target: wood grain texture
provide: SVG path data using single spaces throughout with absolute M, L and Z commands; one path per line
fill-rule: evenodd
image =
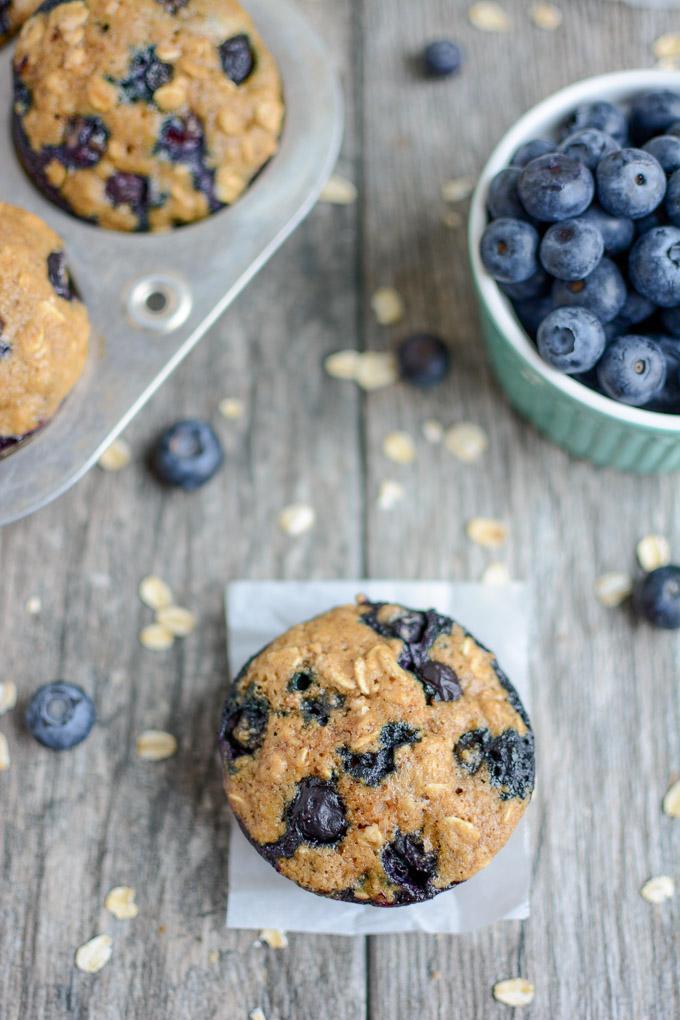
M 16 681 L 23 699 L 41 682 L 64 675 L 95 695 L 100 725 L 82 748 L 59 757 L 41 749 L 23 732 L 19 710 L 0 722 L 11 744 L 12 768 L 0 777 L 1 829 L 0 1017 L 4 1020 L 184 1020 L 242 1020 L 259 1005 L 269 1020 L 462 1020 L 511 1015 L 490 996 L 495 980 L 523 973 L 536 983 L 536 1001 L 523 1015 L 534 1020 L 669 1020 L 680 1015 L 679 900 L 655 909 L 638 897 L 638 888 L 650 874 L 678 871 L 680 828 L 662 815 L 659 803 L 673 770 L 680 771 L 679 640 L 636 625 L 626 610 L 606 611 L 594 600 L 593 581 L 606 569 L 634 569 L 633 549 L 642 533 L 662 531 L 680 556 L 678 478 L 632 478 L 578 464 L 542 440 L 510 411 L 484 365 L 462 234 L 442 226 L 442 181 L 479 170 L 498 135 L 531 104 L 572 79 L 617 67 L 649 65 L 651 40 L 677 25 L 677 15 L 638 12 L 595 0 L 568 0 L 561 30 L 549 35 L 530 25 L 525 0 L 507 0 L 512 34 L 484 35 L 468 26 L 463 2 L 398 3 L 394 0 L 303 0 L 341 67 L 348 103 L 347 136 L 340 169 L 360 185 L 360 201 L 351 209 L 320 206 L 129 429 L 136 464 L 115 477 L 94 470 L 73 492 L 35 517 L 0 532 L 2 677 Z M 466 541 L 464 522 L 477 514 L 500 516 L 510 523 L 510 541 L 499 557 L 534 588 L 533 705 L 541 761 L 532 821 L 535 861 L 531 919 L 458 938 L 409 936 L 351 939 L 293 936 L 283 952 L 253 946 L 254 934 L 223 929 L 228 827 L 212 740 L 225 682 L 222 585 L 228 578 L 378 576 L 478 578 L 490 556 Z M 426 396 L 401 386 L 366 396 L 323 375 L 323 354 L 355 343 L 382 349 L 393 337 L 372 320 L 369 295 L 382 283 L 394 284 L 406 298 L 407 318 L 394 334 L 424 326 L 450 339 L 456 366 L 446 385 Z M 209 487 L 192 497 L 162 492 L 146 475 L 143 454 L 160 427 L 182 414 L 208 416 L 217 423 L 227 448 L 227 467 Z M 479 421 L 492 441 L 483 463 L 466 467 L 419 437 L 416 463 L 402 468 L 383 458 L 382 437 L 396 427 L 420 437 L 422 420 Z M 201 618 L 197 633 L 160 656 L 140 648 L 136 633 L 152 616 L 137 600 L 137 583 L 149 571 L 160 574 Z M 410 60 L 425 40 L 442 34 L 457 36 L 466 48 L 466 70 L 453 83 L 422 82 Z M 181 752 L 166 764 L 141 763 L 134 755 L 134 736 L 149 726 L 178 735 Z M 112 962 L 97 976 L 82 975 L 72 967 L 75 947 L 101 930 L 115 938 Z M 293 499 L 311 502 L 319 515 L 314 531 L 292 541 L 275 527 L 278 510 Z M 136 887 L 140 916 L 118 923 L 101 906 L 108 889 L 123 882 Z M 386 477 L 403 482 L 408 498 L 389 513 L 376 508 L 377 488 Z M 237 423 L 220 422 L 216 404 L 226 395 L 244 399 L 246 415 Z M 44 606 L 38 618 L 26 614 L 25 599 L 37 593 Z

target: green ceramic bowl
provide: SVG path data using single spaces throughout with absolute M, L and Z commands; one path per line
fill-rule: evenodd
M 680 72 L 668 72 L 652 69 L 619 72 L 591 78 L 563 89 L 529 111 L 505 136 L 493 152 L 482 174 L 472 202 L 469 227 L 469 250 L 475 287 L 480 306 L 483 334 L 491 363 L 501 385 L 515 408 L 555 443 L 577 457 L 588 459 L 596 464 L 639 473 L 656 473 L 680 470 L 680 416 L 651 412 L 617 403 L 553 369 L 540 358 L 534 345 L 519 323 L 508 300 L 484 270 L 479 259 L 479 241 L 487 221 L 485 200 L 490 180 L 508 163 L 515 149 L 527 139 L 550 135 L 578 103 L 597 98 L 625 103 L 635 94 L 650 88 L 672 88 L 680 93 Z

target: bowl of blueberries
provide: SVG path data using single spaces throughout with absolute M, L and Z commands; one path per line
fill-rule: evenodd
M 589 79 L 561 90 L 529 111 L 500 141 L 482 173 L 471 207 L 469 238 L 472 271 L 480 305 L 484 338 L 494 371 L 513 405 L 544 434 L 575 456 L 639 474 L 680 470 L 680 73 L 653 69 L 618 72 Z

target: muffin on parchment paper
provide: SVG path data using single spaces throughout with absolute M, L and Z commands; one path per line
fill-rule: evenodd
M 14 60 L 14 136 L 19 157 L 32 180 L 50 199 L 77 216 L 108 228 L 129 231 L 161 230 L 199 220 L 235 201 L 276 150 L 284 113 L 281 82 L 276 64 L 244 10 L 233 0 L 47 0 L 20 32 Z
M 74 292 L 60 237 L 34 214 L 0 202 L 0 451 L 5 451 L 48 422 L 81 375 L 86 361 L 90 329 L 87 311 Z
M 506 842 L 529 802 L 534 783 L 534 741 L 526 711 L 494 656 L 453 620 L 432 610 L 425 612 L 359 599 L 356 605 L 341 606 L 287 631 L 248 662 L 235 680 L 223 712 L 220 734 L 226 796 L 248 840 L 277 870 L 307 890 L 332 898 L 382 906 L 399 906 L 425 900 L 471 877 L 488 863 Z

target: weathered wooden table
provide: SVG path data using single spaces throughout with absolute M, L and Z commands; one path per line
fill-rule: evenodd
M 509 1016 L 490 996 L 496 979 L 523 974 L 536 983 L 536 1002 L 523 1015 L 544 1020 L 669 1020 L 680 1015 L 679 900 L 653 908 L 637 892 L 648 875 L 678 871 L 680 828 L 659 809 L 665 787 L 680 763 L 679 638 L 636 625 L 626 610 L 606 610 L 594 599 L 594 580 L 606 569 L 632 570 L 635 542 L 651 529 L 667 533 L 680 557 L 678 478 L 629 478 L 574 462 L 533 433 L 508 408 L 485 366 L 466 262 L 464 232 L 443 226 L 440 187 L 445 179 L 478 171 L 497 136 L 527 107 L 558 87 L 590 73 L 651 63 L 651 41 L 677 24 L 677 15 L 638 12 L 596 0 L 564 0 L 562 28 L 550 34 L 531 25 L 525 0 L 506 0 L 513 30 L 507 35 L 482 34 L 467 23 L 464 2 L 401 3 L 396 0 L 304 0 L 342 70 L 348 104 L 347 135 L 340 170 L 358 183 L 359 201 L 349 208 L 321 205 L 129 430 L 136 463 L 116 476 L 96 470 L 57 504 L 0 534 L 2 677 L 15 680 L 23 696 L 48 679 L 67 676 L 95 694 L 100 723 L 77 751 L 57 756 L 37 746 L 22 729 L 19 709 L 0 721 L 13 753 L 11 769 L 1 775 L 0 1014 L 4 1020 L 157 1020 L 244 1020 L 258 1006 L 269 1020 L 443 1020 Z M 538 794 L 531 810 L 535 868 L 530 921 L 501 924 L 469 937 L 292 938 L 282 952 L 252 945 L 255 935 L 224 930 L 228 822 L 214 750 L 215 723 L 226 687 L 222 587 L 230 578 L 376 576 L 479 578 L 490 556 L 465 538 L 465 520 L 479 514 L 505 518 L 512 527 L 506 557 L 512 573 L 534 587 L 533 701 L 540 756 Z M 390 333 L 373 322 L 369 296 L 385 282 L 397 286 L 408 307 L 403 329 L 428 327 L 450 338 L 456 365 L 446 384 L 427 396 L 399 385 L 367 396 L 323 373 L 323 355 L 344 346 L 386 347 Z M 160 491 L 143 466 L 144 451 L 161 426 L 185 413 L 217 420 L 227 449 L 227 467 L 213 483 L 192 497 Z M 200 616 L 198 632 L 162 655 L 141 648 L 136 634 L 150 616 L 137 599 L 137 581 L 150 571 L 161 575 Z M 421 423 L 429 418 L 478 421 L 491 436 L 484 461 L 467 467 L 420 437 Z M 409 61 L 425 40 L 443 33 L 460 38 L 468 56 L 460 79 L 446 83 L 422 82 Z M 156 766 L 135 757 L 135 736 L 148 727 L 171 730 L 181 741 L 178 756 Z M 100 930 L 114 934 L 113 960 L 97 976 L 73 968 L 74 948 Z M 294 540 L 277 529 L 278 510 L 297 499 L 317 507 L 317 527 Z M 402 468 L 384 459 L 382 437 L 397 427 L 419 437 L 417 462 Z M 119 883 L 135 886 L 141 912 L 135 921 L 117 922 L 101 906 L 108 890 Z M 404 483 L 408 497 L 389 513 L 375 505 L 379 484 L 389 477 Z M 244 400 L 246 414 L 234 424 L 221 420 L 216 405 L 227 394 Z M 42 598 L 42 613 L 31 617 L 24 606 L 31 595 Z

